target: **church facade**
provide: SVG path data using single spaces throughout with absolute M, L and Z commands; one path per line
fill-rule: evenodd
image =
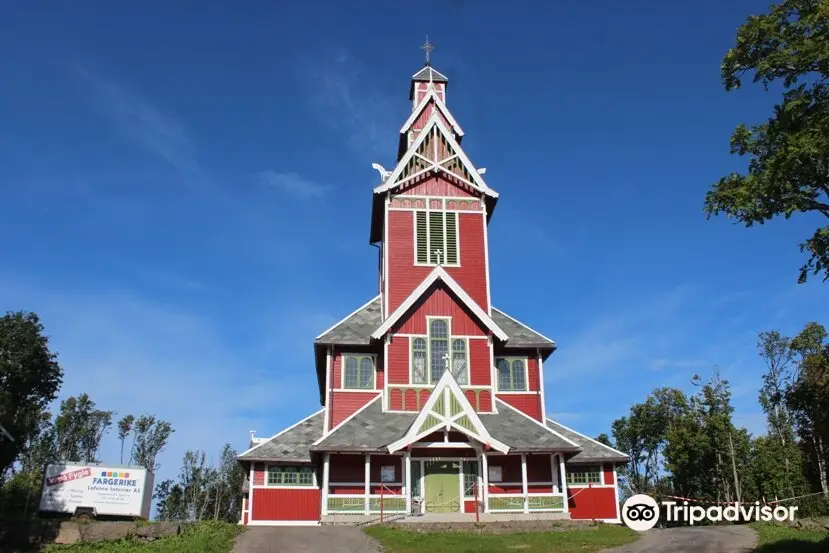
M 484 179 L 485 169 L 475 168 L 461 146 L 465 133 L 446 106 L 447 78 L 428 63 L 412 77 L 410 89 L 411 113 L 400 129 L 397 164 L 390 172 L 375 164 L 381 182 L 374 188 L 369 242 L 379 247 L 378 294 L 314 340 L 315 362 L 322 409 L 269 438 L 251 438 L 250 448 L 238 456 L 248 475 L 243 491 L 243 525 L 314 525 L 327 522 L 365 521 L 377 518 L 452 513 L 456 519 L 569 518 L 619 522 L 616 467 L 629 461 L 627 456 L 546 417 L 544 364 L 557 347 L 554 341 L 491 305 L 487 227 L 500 196 Z

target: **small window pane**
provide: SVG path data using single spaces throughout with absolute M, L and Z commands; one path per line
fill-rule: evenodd
M 525 376 L 525 363 L 521 360 L 514 360 L 512 363 L 512 372 L 513 390 L 522 391 L 526 389 Z
M 448 327 L 446 321 L 442 320 L 434 320 L 431 324 L 431 328 L 430 333 L 432 338 L 448 338 Z
M 465 340 L 454 340 L 452 348 L 452 369 L 453 375 L 459 384 L 463 385 L 467 384 L 467 365 L 466 344 Z
M 422 338 L 415 338 L 412 343 L 412 384 L 427 384 L 428 382 L 426 372 L 426 341 Z
M 431 354 L 430 358 L 431 364 L 431 377 L 433 383 L 439 380 L 445 370 L 446 370 L 448 362 L 448 341 L 444 339 L 431 339 Z
M 361 388 L 368 389 L 372 388 L 373 380 L 373 362 L 371 357 L 364 357 L 360 359 L 359 386 Z
M 498 389 L 504 391 L 510 391 L 512 383 L 510 375 L 510 365 L 508 361 L 504 359 L 498 359 L 496 364 L 498 375 Z
M 478 461 L 464 461 L 463 464 L 464 486 L 464 497 L 474 497 L 476 492 L 474 485 L 476 483 L 478 474 Z M 479 499 L 481 499 L 481 491 L 480 488 L 477 492 Z
M 359 383 L 358 368 L 358 361 L 356 357 L 346 357 L 345 364 L 345 373 L 344 388 L 357 388 Z

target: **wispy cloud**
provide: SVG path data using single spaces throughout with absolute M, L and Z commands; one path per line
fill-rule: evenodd
M 89 85 L 92 92 L 116 128 L 122 135 L 163 160 L 178 170 L 187 173 L 202 173 L 201 167 L 196 157 L 196 149 L 185 127 L 181 122 L 159 110 L 146 99 L 134 91 L 126 89 L 114 81 L 98 74 L 83 65 L 75 64 L 72 69 L 76 75 Z
M 256 175 L 257 180 L 262 183 L 280 190 L 287 194 L 302 200 L 307 200 L 317 198 L 321 198 L 328 194 L 334 187 L 330 185 L 317 183 L 303 177 L 294 172 L 284 173 L 280 173 L 270 170 L 266 170 Z
M 308 96 L 323 123 L 343 134 L 349 145 L 361 155 L 377 156 L 382 159 L 392 157 L 396 146 L 395 136 L 406 115 L 404 109 L 398 107 L 406 104 L 393 99 L 400 99 L 405 90 L 395 96 L 383 94 L 382 73 L 365 65 L 342 49 L 325 59 L 307 60 L 303 65 L 301 79 L 309 87 Z

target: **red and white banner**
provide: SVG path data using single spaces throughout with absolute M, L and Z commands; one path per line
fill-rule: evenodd
M 51 486 L 71 481 L 90 476 L 92 473 L 90 468 L 86 468 L 78 470 L 63 473 L 50 477 L 46 477 L 46 485 Z

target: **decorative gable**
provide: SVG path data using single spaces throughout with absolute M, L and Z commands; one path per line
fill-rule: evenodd
M 451 372 L 447 370 L 435 386 L 429 398 L 420 413 L 402 438 L 388 446 L 389 452 L 394 452 L 410 445 L 433 432 L 445 430 L 456 430 L 483 444 L 503 453 L 507 453 L 509 447 L 493 438 L 465 396 L 457 381 Z
M 374 189 L 375 194 L 404 187 L 416 183 L 422 177 L 432 174 L 438 174 L 460 187 L 465 187 L 494 198 L 498 198 L 498 193 L 488 187 L 482 176 L 473 165 L 438 114 L 434 112 L 421 132 L 384 183 Z

